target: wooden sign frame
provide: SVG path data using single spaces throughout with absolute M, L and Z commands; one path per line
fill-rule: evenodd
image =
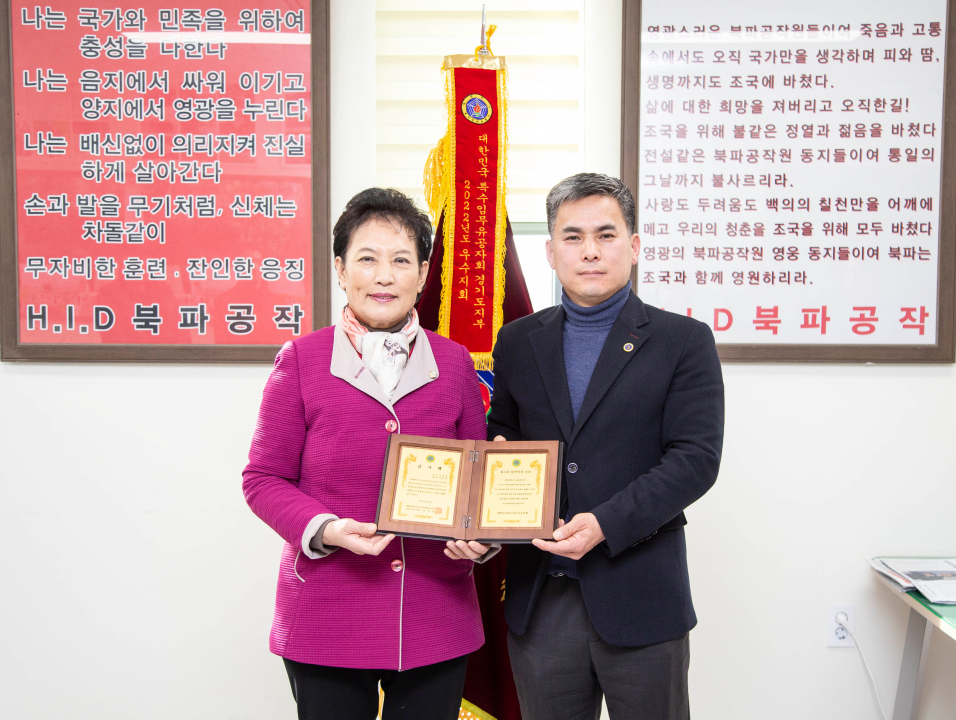
M 937 305 L 935 309 L 937 343 L 932 345 L 842 344 L 717 344 L 722 362 L 879 363 L 953 363 L 956 359 L 956 237 L 956 150 L 956 23 L 952 0 L 947 0 L 945 78 L 944 83 L 941 184 L 939 198 L 940 207 Z M 640 208 L 639 162 L 641 147 L 640 118 L 642 0 L 623 0 L 621 178 L 632 192 Z M 634 266 L 631 277 L 634 288 L 638 288 L 638 267 Z

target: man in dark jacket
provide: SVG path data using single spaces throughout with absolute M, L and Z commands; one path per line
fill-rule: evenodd
M 512 322 L 500 330 L 494 352 L 495 389 L 489 419 L 489 437 L 511 440 L 560 440 L 565 443 L 561 513 L 565 523 L 554 532 L 554 540 L 509 548 L 505 606 L 510 654 L 524 720 L 598 718 L 603 694 L 612 719 L 685 720 L 688 716 L 689 631 L 697 624 L 688 582 L 683 510 L 706 492 L 716 480 L 722 449 L 724 398 L 720 364 L 711 330 L 699 321 L 645 305 L 632 291 L 629 275 L 640 250 L 633 195 L 620 180 L 597 174 L 579 174 L 558 183 L 547 196 L 549 235 L 546 256 L 564 289 L 562 304 Z

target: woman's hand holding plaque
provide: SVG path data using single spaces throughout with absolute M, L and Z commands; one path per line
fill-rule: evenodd
M 394 534 L 376 535 L 377 528 L 374 523 L 361 523 L 349 518 L 343 518 L 327 523 L 323 532 L 322 541 L 327 547 L 336 546 L 344 548 L 358 555 L 379 555 L 395 536 Z

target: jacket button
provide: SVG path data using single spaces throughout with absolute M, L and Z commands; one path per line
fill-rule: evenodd
M 385 428 L 390 434 L 396 431 L 398 427 L 397 421 L 390 419 L 385 424 Z
M 567 467 L 567 471 L 572 474 L 576 473 L 578 469 L 578 467 L 576 463 L 570 463 Z
M 398 559 L 392 561 L 390 565 L 392 570 L 395 572 L 401 572 L 403 569 L 403 562 Z

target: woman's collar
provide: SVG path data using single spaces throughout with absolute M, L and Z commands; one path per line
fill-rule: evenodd
M 422 328 L 416 335 L 415 348 L 392 395 L 392 402 L 388 403 L 379 385 L 371 376 L 341 325 L 341 318 L 334 329 L 330 369 L 331 374 L 342 379 L 390 408 L 395 403 L 402 397 L 437 379 L 439 375 L 438 367 L 426 332 Z

